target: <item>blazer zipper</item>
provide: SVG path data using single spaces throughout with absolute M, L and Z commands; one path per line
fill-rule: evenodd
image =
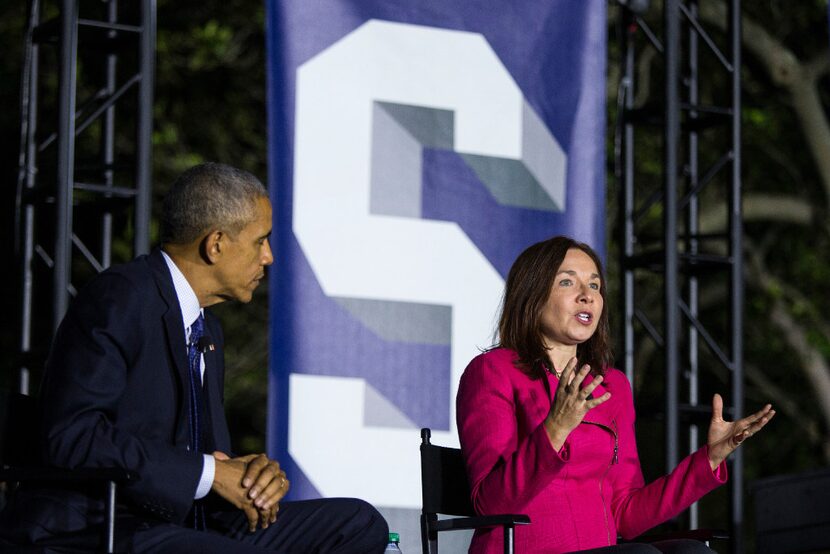
M 595 425 L 611 432 L 614 438 L 614 446 L 612 458 L 604 473 L 599 481 L 599 491 L 603 506 L 603 512 L 605 523 L 608 546 L 612 545 L 608 517 L 608 508 L 605 502 L 603 491 L 603 486 L 604 480 L 611 468 L 611 466 L 619 463 L 618 457 L 619 447 L 619 442 L 616 423 L 616 419 L 612 419 L 612 427 L 599 423 L 583 420 L 584 423 Z

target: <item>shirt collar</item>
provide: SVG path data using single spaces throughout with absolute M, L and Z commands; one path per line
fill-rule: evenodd
M 167 253 L 163 251 L 161 252 L 170 271 L 182 315 L 186 341 L 189 340 L 190 330 L 191 325 L 203 312 L 196 294 L 189 283 L 186 278 Z

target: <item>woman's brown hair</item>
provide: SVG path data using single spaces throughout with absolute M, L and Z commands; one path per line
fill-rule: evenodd
M 506 283 L 501 315 L 498 328 L 499 336 L 498 346 L 511 349 L 518 353 L 517 366 L 534 379 L 543 376 L 545 369 L 550 363 L 545 345 L 541 322 L 542 310 L 548 299 L 558 270 L 569 249 L 579 249 L 588 255 L 596 265 L 600 278 L 600 294 L 605 301 L 606 284 L 600 259 L 591 247 L 568 237 L 557 236 L 535 244 L 522 252 L 511 267 Z M 603 301 L 603 308 L 595 331 L 591 338 L 577 346 L 578 367 L 584 364 L 590 365 L 593 374 L 602 374 L 612 364 L 612 354 L 610 344 L 607 303 Z

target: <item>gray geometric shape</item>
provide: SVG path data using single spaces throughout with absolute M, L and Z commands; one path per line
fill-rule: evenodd
M 386 427 L 410 429 L 415 429 L 417 425 L 400 410 L 373 387 L 366 382 L 365 389 L 364 416 L 364 426 Z
M 551 211 L 561 211 L 561 207 L 557 206 L 546 192 L 540 187 L 538 182 L 522 161 L 518 160 L 468 154 L 460 154 L 467 164 L 475 173 L 491 194 L 500 204 L 504 205 Z
M 451 338 L 452 306 L 356 298 L 331 297 L 340 305 L 377 335 L 387 340 L 400 342 L 439 345 L 449 345 Z
M 555 208 L 550 211 L 564 211 L 566 206 L 565 190 L 567 157 L 559 144 L 553 137 L 545 124 L 529 104 L 524 100 L 522 114 L 522 151 L 521 158 L 529 172 L 533 175 L 535 183 L 545 191 Z
M 415 218 L 421 218 L 421 197 L 422 149 L 419 142 L 385 110 L 376 102 L 373 106 L 373 132 L 371 161 L 370 213 Z
M 425 147 L 450 150 L 454 147 L 454 111 L 448 110 L 376 101 L 375 105 L 380 107 L 385 111 L 410 133 L 415 140 Z

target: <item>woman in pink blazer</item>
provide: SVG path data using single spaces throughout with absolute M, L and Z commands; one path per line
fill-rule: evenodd
M 727 479 L 726 457 L 774 416 L 771 405 L 735 423 L 722 420 L 722 398 L 715 394 L 707 444 L 684 460 L 669 474 L 645 486 L 639 463 L 634 432 L 635 415 L 630 385 L 623 373 L 610 367 L 611 360 L 604 280 L 599 259 L 590 247 L 566 237 L 556 237 L 529 247 L 517 258 L 508 276 L 499 328 L 499 345 L 472 360 L 462 376 L 457 399 L 458 427 L 472 492 L 472 501 L 478 513 L 528 513 L 532 524 L 516 530 L 516 551 L 521 553 L 602 552 L 712 552 L 701 543 L 690 541 L 616 545 L 618 533 L 627 540 L 676 515 Z M 477 530 L 469 551 L 476 553 L 502 552 L 501 528 Z

